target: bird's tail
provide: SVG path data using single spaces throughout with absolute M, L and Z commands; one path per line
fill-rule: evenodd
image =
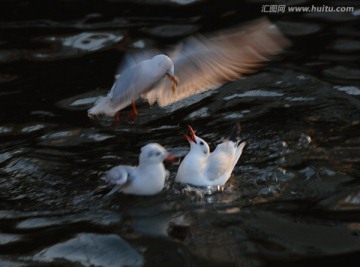
M 240 157 L 246 144 L 246 142 L 241 142 L 236 148 L 234 160 L 233 164 L 233 168 L 234 168 Z M 240 142 L 239 140 L 238 142 Z
M 239 142 L 240 138 L 241 127 L 239 122 L 236 122 L 233 127 L 230 134 L 229 139 L 230 140 L 234 142 L 235 143 Z
M 241 128 L 240 123 L 238 122 L 236 122 L 233 127 L 230 134 L 229 139 L 230 141 L 234 142 L 235 150 L 235 152 L 233 164 L 233 168 L 234 168 L 242 153 L 244 146 L 245 148 L 246 142 L 241 142 L 240 136 Z
M 109 96 L 104 96 L 106 97 L 101 97 L 97 100 L 95 104 L 92 108 L 88 110 L 88 116 L 92 119 L 104 116 L 104 115 L 109 116 L 114 116 L 114 115 L 116 112 L 112 110 L 110 103 L 111 100 Z

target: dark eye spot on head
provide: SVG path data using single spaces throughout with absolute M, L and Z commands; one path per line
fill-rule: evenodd
M 204 145 L 204 142 L 202 141 L 200 141 L 200 145 Z
M 160 152 L 156 152 L 155 154 L 156 156 L 160 156 L 161 153 Z

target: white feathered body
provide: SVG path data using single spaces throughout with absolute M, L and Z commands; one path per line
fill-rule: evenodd
M 166 171 L 164 166 L 162 163 L 155 165 L 140 166 L 134 167 L 122 165 L 115 167 L 109 171 L 108 177 L 113 176 L 112 182 L 109 177 L 108 180 L 111 184 L 122 185 L 119 191 L 127 194 L 146 195 L 153 195 L 161 192 L 165 185 Z
M 164 187 L 167 173 L 164 166 L 163 161 L 169 154 L 164 148 L 157 144 L 148 144 L 147 146 L 143 147 L 140 156 L 140 161 L 138 166 L 119 165 L 109 170 L 107 174 L 106 179 L 109 183 L 115 185 L 114 190 L 111 191 L 111 195 L 114 191 L 119 191 L 127 194 L 142 195 L 153 195 L 161 192 Z
M 130 105 L 132 101 L 134 101 L 152 90 L 154 86 L 162 81 L 165 76 L 167 70 L 172 67 L 170 59 L 164 55 L 160 55 L 151 59 L 138 62 L 130 67 L 125 69 L 121 74 L 117 76 L 113 85 L 107 96 L 99 98 L 93 107 L 88 112 L 89 116 L 96 116 L 103 115 L 111 117 L 115 115 L 117 111 L 121 110 Z
M 183 160 L 180 165 L 177 173 L 176 180 L 178 182 L 190 184 L 197 186 L 207 186 L 224 185 L 230 177 L 234 167 L 239 159 L 246 142 L 241 143 L 230 141 L 225 141 L 217 146 L 213 152 L 208 154 L 203 153 L 200 151 L 191 149 L 190 151 Z

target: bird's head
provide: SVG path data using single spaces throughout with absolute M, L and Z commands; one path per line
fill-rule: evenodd
M 202 154 L 207 155 L 210 153 L 210 149 L 206 141 L 199 137 L 195 135 L 195 133 L 191 126 L 187 126 L 189 127 L 190 135 L 185 134 L 185 133 L 183 134 L 185 137 L 189 142 L 190 143 L 191 151 L 197 152 Z
M 172 83 L 172 90 L 175 92 L 177 85 L 179 81 L 175 74 L 173 61 L 167 56 L 162 54 L 154 57 L 153 57 L 152 61 L 159 65 L 158 66 L 162 73 L 164 73 Z
M 165 160 L 172 160 L 173 156 L 163 147 L 160 145 L 156 143 L 150 143 L 141 148 L 141 151 L 139 159 L 140 164 L 157 164 L 162 162 Z

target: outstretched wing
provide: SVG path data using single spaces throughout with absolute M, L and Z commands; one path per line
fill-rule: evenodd
M 279 53 L 286 47 L 290 45 L 290 43 L 275 26 L 267 18 L 262 18 L 241 27 L 221 32 L 209 37 L 199 35 L 195 37 L 191 37 L 182 42 L 175 50 L 172 57 L 175 69 L 175 75 L 179 78 L 179 83 L 175 93 L 170 89 L 171 85 L 169 81 L 165 80 L 154 90 L 149 93 L 148 98 L 156 100 L 160 106 L 165 106 L 189 96 L 212 88 L 224 82 L 237 79 L 244 74 L 249 74 L 254 72 L 265 62 L 271 57 Z

